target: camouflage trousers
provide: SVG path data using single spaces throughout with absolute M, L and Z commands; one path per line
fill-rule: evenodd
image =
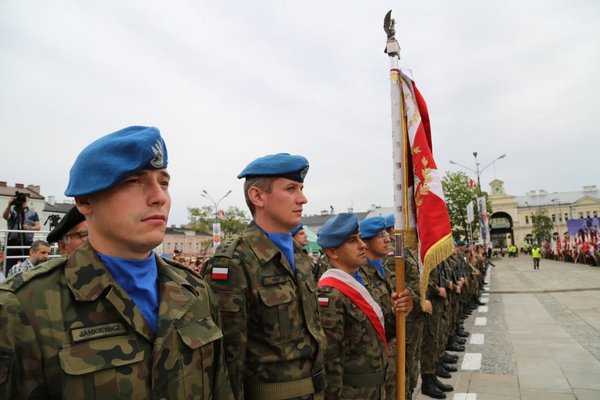
M 438 337 L 440 333 L 440 327 L 444 310 L 443 302 L 438 299 L 432 300 L 433 310 L 432 315 L 427 315 L 423 325 L 423 332 L 421 348 L 421 374 L 434 374 L 436 369 L 436 365 L 438 358 Z
M 420 315 L 410 319 L 407 319 L 406 330 L 406 386 L 407 394 L 415 389 L 419 378 L 419 366 L 421 355 L 421 348 L 423 333 L 423 328 L 425 321 L 424 313 L 419 313 Z

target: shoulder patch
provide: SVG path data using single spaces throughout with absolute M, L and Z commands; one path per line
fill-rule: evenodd
M 29 282 L 39 277 L 64 265 L 66 261 L 66 257 L 58 257 L 45 262 L 38 266 L 30 270 L 15 274 L 0 284 L 0 290 L 4 290 L 14 292 L 18 291 L 18 290 Z
M 235 235 L 226 239 L 217 249 L 213 257 L 233 258 L 235 250 L 238 244 L 242 239 L 242 235 Z

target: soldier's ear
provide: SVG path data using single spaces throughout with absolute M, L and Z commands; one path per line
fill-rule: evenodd
M 264 206 L 264 198 L 266 193 L 262 190 L 259 188 L 255 186 L 251 186 L 248 190 L 248 199 L 253 203 L 256 208 L 263 208 Z
M 88 196 L 82 196 L 80 197 L 75 197 L 75 203 L 77 207 L 79 212 L 83 215 L 86 216 L 91 214 L 91 210 L 90 199 Z

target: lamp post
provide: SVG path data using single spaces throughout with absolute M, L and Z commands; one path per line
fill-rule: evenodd
M 215 201 L 211 195 L 205 190 L 202 190 L 201 195 L 203 197 L 204 197 L 213 203 L 214 209 L 215 218 L 215 222 L 218 222 L 218 206 L 220 202 L 230 194 L 232 193 L 232 190 L 230 190 L 226 193 L 217 201 Z
M 497 161 L 506 157 L 506 154 L 502 154 L 486 165 L 480 169 L 480 163 L 477 158 L 478 154 L 477 152 L 472 152 L 475 159 L 475 164 L 476 168 L 474 169 L 464 165 L 451 160 L 449 160 L 450 165 L 451 164 L 457 165 L 472 172 L 476 174 L 477 182 L 477 188 L 478 194 L 480 197 L 481 193 L 480 176 L 486 169 L 492 165 Z
M 493 165 L 497 160 L 505 158 L 507 154 L 502 154 L 486 165 L 480 169 L 480 164 L 477 158 L 478 153 L 473 151 L 473 155 L 475 159 L 475 169 L 474 169 L 451 160 L 449 160 L 450 164 L 454 164 L 471 171 L 476 174 L 477 182 L 477 195 L 479 199 L 482 194 L 480 182 L 480 176 L 482 172 L 486 170 L 489 166 Z M 482 205 L 478 205 L 480 216 L 480 227 L 481 237 L 483 241 L 483 245 L 486 246 L 487 226 L 487 214 L 484 210 L 485 210 L 485 200 L 482 201 L 484 202 Z M 491 241 L 491 234 L 490 239 Z
M 215 216 L 215 221 L 213 224 L 213 249 L 216 249 L 220 245 L 221 241 L 221 228 L 218 222 L 218 206 L 221 201 L 229 195 L 232 191 L 230 190 L 226 193 L 217 201 L 214 200 L 206 190 L 202 190 L 201 195 L 206 198 L 213 203 Z

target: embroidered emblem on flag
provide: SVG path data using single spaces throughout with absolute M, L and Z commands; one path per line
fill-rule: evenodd
M 227 280 L 228 278 L 228 268 L 226 267 L 214 267 L 211 274 L 211 279 L 214 280 Z
M 329 305 L 329 298 L 325 297 L 319 297 L 318 299 L 321 307 L 325 307 Z

